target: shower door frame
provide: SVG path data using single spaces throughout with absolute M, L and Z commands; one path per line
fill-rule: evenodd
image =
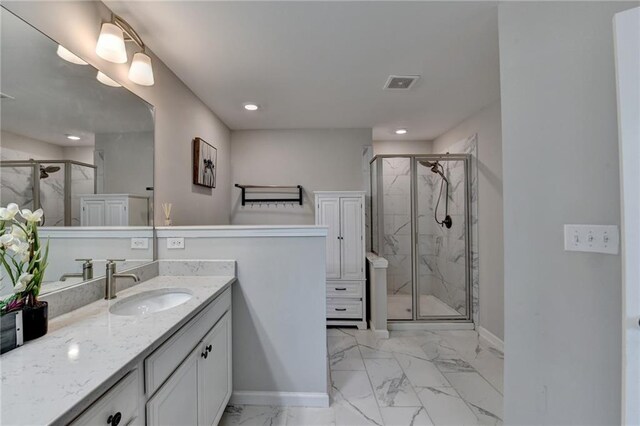
M 0 162 L 0 168 L 5 166 L 10 167 L 33 167 L 32 178 L 33 204 L 33 210 L 41 209 L 40 196 L 40 165 L 45 164 L 62 164 L 64 172 L 64 226 L 72 226 L 72 219 L 71 202 L 72 196 L 71 191 L 72 165 L 76 165 L 85 167 L 92 168 L 94 173 L 94 195 L 97 191 L 97 166 L 73 160 L 4 160 Z
M 424 322 L 422 323 L 442 322 L 473 323 L 473 307 L 472 240 L 471 225 L 472 227 L 471 206 L 471 154 L 457 154 L 446 153 L 442 154 L 385 154 L 375 155 L 370 162 L 370 166 L 379 159 L 392 158 L 407 158 L 410 162 L 410 190 L 411 229 L 412 307 L 412 319 L 389 319 L 388 322 L 393 323 Z M 419 160 L 436 161 L 464 161 L 464 173 L 465 207 L 464 211 L 465 225 L 465 261 L 466 315 L 448 316 L 444 315 L 432 316 L 420 316 L 419 307 L 420 295 L 419 291 L 418 234 L 418 222 L 417 165 Z M 383 166 L 381 160 L 380 167 L 376 168 L 375 184 L 377 188 L 377 219 L 378 241 L 377 254 L 384 257 L 381 248 L 384 243 L 384 209 Z M 373 226 L 371 226 L 371 247 L 373 252 Z M 373 222 L 373 201 L 371 197 L 371 214 Z

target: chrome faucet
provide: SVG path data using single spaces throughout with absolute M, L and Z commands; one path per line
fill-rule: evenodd
M 74 259 L 77 261 L 83 261 L 82 269 L 82 273 L 71 273 L 63 274 L 59 279 L 59 281 L 66 281 L 67 278 L 76 277 L 81 277 L 85 281 L 93 279 L 93 266 L 92 259 L 88 258 L 89 259 Z
M 124 261 L 124 259 L 107 259 L 106 267 L 105 294 L 105 299 L 108 300 L 116 298 L 116 278 L 128 278 L 132 279 L 136 282 L 140 282 L 140 278 L 135 274 L 116 274 L 116 261 Z

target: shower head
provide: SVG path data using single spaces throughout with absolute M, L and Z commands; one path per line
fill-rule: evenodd
M 49 177 L 49 173 L 54 173 L 59 171 L 61 167 L 55 166 L 49 166 L 45 167 L 41 165 L 40 166 L 40 179 L 44 179 L 48 177 Z
M 448 183 L 448 179 L 445 176 L 443 172 L 443 167 L 439 162 L 439 161 L 432 162 L 425 160 L 420 160 L 419 163 L 424 166 L 430 168 L 431 172 L 440 175 L 444 181 Z

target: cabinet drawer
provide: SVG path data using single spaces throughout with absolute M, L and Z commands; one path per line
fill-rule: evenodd
M 362 318 L 362 300 L 340 299 L 335 299 L 329 298 L 327 301 L 327 318 Z
M 138 403 L 141 384 L 138 370 L 134 370 L 129 373 L 87 409 L 84 413 L 71 423 L 72 426 L 97 425 L 106 425 L 110 424 L 110 416 L 117 416 L 120 412 L 120 420 L 119 424 L 123 426 L 145 424 L 139 413 L 139 408 Z
M 363 287 L 362 282 L 349 282 L 331 281 L 327 281 L 326 296 L 329 298 L 336 297 L 340 298 L 344 297 L 353 298 L 362 298 L 362 293 Z
M 196 346 L 206 334 L 231 307 L 231 289 L 229 288 L 179 331 L 171 337 L 145 360 L 145 393 L 150 397 L 162 385 Z

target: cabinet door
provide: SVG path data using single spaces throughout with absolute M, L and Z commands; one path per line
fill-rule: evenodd
M 116 199 L 112 200 L 105 200 L 105 226 L 128 226 L 127 205 L 126 200 L 120 199 Z
M 231 361 L 231 313 L 227 312 L 219 322 L 203 340 L 200 346 L 200 354 L 198 358 L 198 426 L 210 426 L 218 423 L 230 398 L 232 388 Z
M 105 226 L 105 204 L 104 200 L 84 200 L 82 204 L 81 226 Z
M 362 227 L 363 223 L 362 214 L 362 203 L 361 198 L 340 198 L 341 234 L 341 278 L 357 280 L 363 278 L 364 274 L 364 264 Z
M 198 360 L 200 353 L 198 346 L 183 363 L 148 402 L 146 406 L 147 426 L 165 425 L 169 426 L 180 425 L 198 425 Z
M 326 247 L 326 279 L 333 279 L 340 278 L 340 217 L 340 198 L 320 198 L 317 206 L 319 219 L 317 224 L 328 226 L 328 231 Z

